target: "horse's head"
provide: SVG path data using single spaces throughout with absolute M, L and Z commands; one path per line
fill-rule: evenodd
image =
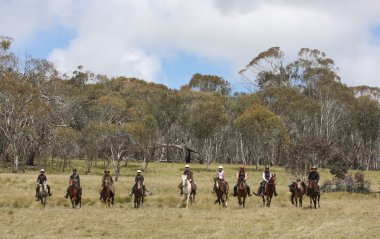
M 274 173 L 270 179 L 269 178 L 269 183 L 274 184 L 276 183 L 276 176 Z

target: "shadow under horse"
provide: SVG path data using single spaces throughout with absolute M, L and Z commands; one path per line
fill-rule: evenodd
M 266 184 L 265 184 L 263 196 L 262 197 L 263 201 L 263 205 L 269 207 L 270 207 L 272 198 L 274 194 L 276 181 L 276 176 L 274 173 L 272 176 Z
M 296 181 L 290 186 L 291 198 L 292 205 L 296 204 L 294 205 L 297 207 L 302 207 L 302 203 L 303 197 L 307 189 L 305 182 L 301 181 Z
M 315 181 L 309 181 L 307 189 L 307 196 L 311 197 L 310 198 L 310 208 L 312 208 L 314 203 L 314 208 L 316 209 L 318 203 L 318 209 L 320 206 L 320 192 L 319 187 Z
M 245 208 L 245 201 L 248 193 L 247 192 L 247 187 L 243 180 L 239 180 L 237 188 L 237 196 L 240 208 Z
M 102 201 L 105 203 L 106 208 L 109 207 L 114 204 L 114 194 L 111 189 L 111 187 L 108 181 L 106 181 L 105 184 L 102 189 L 101 194 Z
M 227 207 L 228 189 L 228 183 L 225 181 L 224 180 L 222 181 L 214 178 L 214 185 L 215 193 L 217 197 L 216 202 L 215 200 L 214 204 L 218 203 L 224 207 Z
M 76 208 L 79 204 L 79 207 L 81 207 L 81 201 L 80 188 L 75 185 L 72 181 L 71 179 L 70 181 L 70 186 L 68 192 L 72 206 L 72 208 Z
M 134 208 L 139 208 L 143 205 L 144 199 L 144 193 L 143 187 L 141 181 L 138 181 L 136 184 L 135 190 L 134 193 Z

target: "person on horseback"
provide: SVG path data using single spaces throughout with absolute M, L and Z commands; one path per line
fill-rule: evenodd
M 263 181 L 261 182 L 259 187 L 258 194 L 261 196 L 263 196 L 265 189 L 266 183 L 268 183 L 268 182 L 272 176 L 271 172 L 270 171 L 269 165 L 268 165 L 265 167 L 265 171 L 263 172 L 262 177 Z M 276 187 L 274 185 L 274 195 L 276 196 L 278 195 L 276 191 Z
M 311 187 L 311 183 L 314 182 L 315 182 L 315 185 L 318 192 L 319 190 L 319 183 L 318 185 L 320 178 L 320 176 L 318 172 L 317 171 L 317 165 L 316 167 L 315 165 L 311 167 L 310 170 L 308 177 L 308 183 L 309 187 Z
M 109 182 L 109 186 L 113 195 L 115 192 L 113 184 L 113 179 L 111 175 L 110 176 L 110 172 L 109 170 L 105 170 L 104 173 L 102 180 L 102 187 L 101 187 L 99 192 L 100 194 L 100 198 L 99 198 L 101 201 L 102 197 L 101 193 L 103 189 L 103 188 L 106 184 L 106 182 Z
M 227 187 L 225 188 L 227 189 L 226 193 L 228 193 L 229 189 L 229 186 L 227 181 L 225 181 L 225 174 L 223 170 L 223 166 L 221 164 L 218 168 L 218 172 L 216 174 L 216 181 L 217 179 L 219 183 L 221 183 L 225 182 Z M 212 193 L 214 194 L 216 190 L 216 186 L 214 183 L 214 187 Z
M 183 175 L 186 175 L 187 177 L 187 181 L 188 179 L 191 184 L 191 187 L 194 192 L 194 196 L 196 193 L 196 191 L 197 187 L 195 182 L 193 178 L 193 173 L 190 169 L 190 166 L 189 165 L 185 165 L 185 169 L 183 173 Z M 180 195 L 184 195 L 183 194 L 182 184 L 179 185 L 180 191 L 181 189 Z
M 69 185 L 67 189 L 66 195 L 64 196 L 67 200 L 68 196 L 70 187 L 73 187 L 78 188 L 78 197 L 81 197 L 82 191 L 82 189 L 80 185 L 80 178 L 78 174 L 77 173 L 77 169 L 74 168 L 73 171 L 72 175 L 70 177 L 69 183 L 72 183 L 72 185 Z
M 36 195 L 35 195 L 37 202 L 38 200 L 39 188 L 39 184 L 43 184 L 45 181 L 47 186 L 48 191 L 48 195 L 51 196 L 52 196 L 51 192 L 50 191 L 50 187 L 47 183 L 47 178 L 45 174 L 45 170 L 41 168 L 40 173 L 37 179 Z
M 137 186 L 137 183 L 140 182 L 142 186 L 143 190 L 143 195 L 146 196 L 145 194 L 146 190 L 144 183 L 144 176 L 140 173 L 142 172 L 141 170 L 137 170 L 137 175 L 135 177 L 135 183 L 130 194 L 128 195 L 131 196 L 131 198 L 134 193 Z
M 234 192 L 233 196 L 236 197 L 237 195 L 237 187 L 239 183 L 239 182 L 243 181 L 247 188 L 247 189 L 248 196 L 252 196 L 251 192 L 250 194 L 250 188 L 246 181 L 247 179 L 247 171 L 246 173 L 244 165 L 241 165 L 239 170 L 236 174 L 236 177 L 238 180 L 235 186 L 234 187 Z

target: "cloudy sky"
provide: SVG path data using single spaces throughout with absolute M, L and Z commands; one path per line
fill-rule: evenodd
M 321 0 L 317 1 L 297 0 L 102 0 L 0 0 L 0 35 L 14 37 L 13 51 L 21 55 L 28 54 L 36 58 L 45 58 L 53 62 L 61 72 L 72 72 L 79 65 L 83 65 L 86 70 L 110 76 L 131 76 L 165 84 L 172 88 L 178 88 L 188 82 L 195 73 L 218 75 L 231 82 L 235 89 L 242 90 L 242 79 L 238 73 L 253 57 L 273 46 L 279 46 L 285 53 L 289 61 L 294 60 L 299 49 L 303 47 L 314 48 L 324 52 L 333 59 L 338 67 L 342 82 L 350 86 L 365 85 L 380 87 L 380 0 Z

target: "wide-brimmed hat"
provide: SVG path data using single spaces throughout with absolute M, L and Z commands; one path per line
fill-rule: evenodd
M 190 168 L 190 166 L 189 165 L 185 165 L 185 168 Z
M 137 170 L 137 173 L 141 173 L 142 171 L 141 170 Z
M 217 168 L 222 169 L 223 169 L 223 166 L 221 165 Z
M 269 169 L 269 168 L 268 164 L 266 167 L 265 165 L 265 169 Z
M 105 174 L 107 172 L 110 172 L 110 170 L 104 170 Z
M 40 169 L 40 172 L 45 172 L 45 170 L 44 169 Z
M 317 167 L 318 166 L 314 165 L 310 168 L 313 169 L 317 169 Z

